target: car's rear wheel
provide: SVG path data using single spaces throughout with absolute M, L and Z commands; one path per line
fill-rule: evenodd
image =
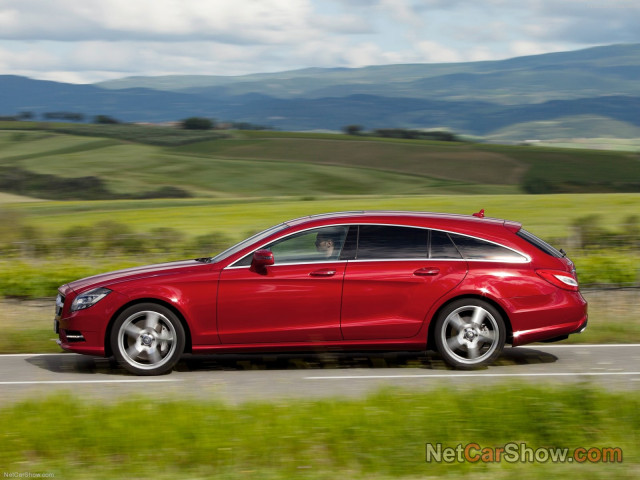
M 482 367 L 493 363 L 500 354 L 505 344 L 506 332 L 505 324 L 502 316 L 495 307 L 484 301 L 476 299 L 460 299 L 449 304 L 437 317 L 434 331 L 437 350 L 447 364 L 456 368 L 465 369 L 472 369 Z
M 139 375 L 159 375 L 170 371 L 180 358 L 185 346 L 185 336 L 184 329 L 180 321 L 173 312 L 164 306 L 152 303 L 145 303 L 131 306 L 122 312 L 117 318 L 112 328 L 110 341 L 113 353 L 119 364 L 130 372 Z

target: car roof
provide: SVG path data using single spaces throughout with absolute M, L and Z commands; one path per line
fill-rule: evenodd
M 505 226 L 516 231 L 521 228 L 521 223 L 509 221 L 503 219 L 472 215 L 430 212 L 412 211 L 368 210 L 360 211 L 349 211 L 326 213 L 306 216 L 284 222 L 286 224 L 291 227 L 297 226 L 311 222 L 321 224 L 327 223 L 324 221 L 340 220 L 340 223 L 347 223 L 350 221 L 370 223 L 376 223 L 388 221 L 391 223 L 399 222 L 400 223 L 424 220 L 434 220 L 440 222 L 447 223 L 466 224 L 476 226 L 484 225 Z

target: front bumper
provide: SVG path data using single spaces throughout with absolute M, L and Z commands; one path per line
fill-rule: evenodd
M 106 345 L 106 335 L 111 320 L 117 312 L 119 307 L 126 302 L 127 298 L 116 292 L 112 292 L 93 306 L 79 311 L 71 312 L 70 307 L 77 294 L 68 288 L 60 291 L 61 302 L 56 301 L 56 312 L 54 320 L 54 330 L 59 336 L 57 343 L 64 350 L 77 353 L 99 356 L 106 356 L 107 352 Z

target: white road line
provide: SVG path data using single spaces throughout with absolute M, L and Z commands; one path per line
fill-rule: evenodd
M 69 356 L 78 355 L 80 354 L 62 353 L 30 353 L 25 354 L 0 354 L 0 358 L 7 357 L 24 357 L 45 356 Z
M 535 344 L 526 344 L 521 346 L 512 348 L 591 348 L 614 347 L 618 348 L 623 347 L 640 347 L 640 344 L 577 344 L 557 345 Z
M 475 378 L 488 377 L 530 377 L 571 376 L 594 376 L 623 375 L 627 376 L 640 375 L 640 372 L 564 372 L 560 373 L 488 373 L 484 374 L 480 373 L 470 373 L 436 374 L 376 375 L 315 376 L 311 377 L 304 377 L 305 380 L 342 380 L 365 379 L 385 379 L 422 378 L 456 378 L 471 377 Z
M 48 381 L 1 381 L 0 385 L 27 385 L 50 384 L 100 384 L 123 383 L 157 383 L 176 382 L 180 382 L 182 379 L 123 379 L 121 380 L 70 380 Z

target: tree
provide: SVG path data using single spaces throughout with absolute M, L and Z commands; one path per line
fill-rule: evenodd
M 196 117 L 191 117 L 182 121 L 182 126 L 184 129 L 197 130 L 208 130 L 213 128 L 214 124 L 212 120 L 206 118 Z
M 360 135 L 362 132 L 362 126 L 358 125 L 348 125 L 344 127 L 343 128 L 344 133 L 348 134 L 349 135 Z
M 105 115 L 98 115 L 94 117 L 94 123 L 99 124 L 119 124 L 120 122 L 116 119 L 112 117 Z
M 42 114 L 43 118 L 46 120 L 55 120 L 76 121 L 84 121 L 85 116 L 81 113 L 73 112 L 67 112 L 61 111 L 63 112 L 46 112 Z

